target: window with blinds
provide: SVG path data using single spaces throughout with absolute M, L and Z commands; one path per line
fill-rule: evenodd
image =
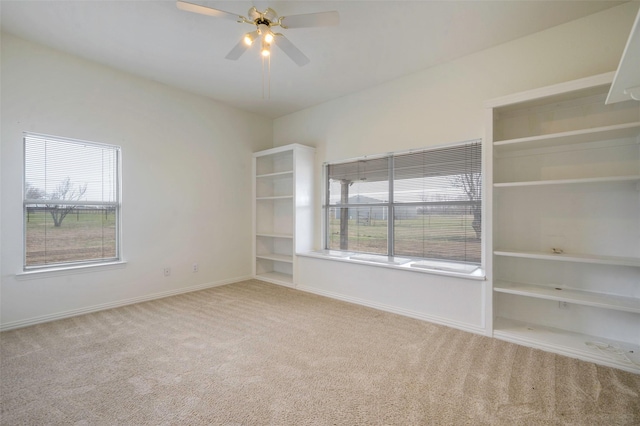
M 57 137 L 25 133 L 24 140 L 24 237 L 25 269 L 64 266 L 75 264 L 108 262 L 120 260 L 119 228 L 120 216 L 120 148 L 116 146 L 99 144 Z
M 342 163 L 326 165 L 327 187 L 325 213 L 327 235 L 326 249 L 425 259 L 434 259 L 477 264 L 481 262 L 481 210 L 482 204 L 481 143 L 476 141 L 448 147 L 394 154 L 372 159 L 366 158 Z

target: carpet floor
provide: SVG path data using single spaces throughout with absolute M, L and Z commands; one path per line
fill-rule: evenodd
M 640 424 L 640 375 L 589 363 L 385 312 L 354 305 L 258 281 L 252 280 L 0 333 L 0 420 L 3 425 L 71 424 L 76 425 L 634 425 Z

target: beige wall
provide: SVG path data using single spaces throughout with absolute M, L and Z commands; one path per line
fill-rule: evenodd
M 1 149 L 2 215 L 1 320 L 4 325 L 36 318 L 44 318 L 167 292 L 243 278 L 251 275 L 251 153 L 271 146 L 272 121 L 228 106 L 13 37 L 2 34 Z M 21 182 L 23 170 L 22 131 L 27 131 L 120 145 L 123 153 L 123 249 L 127 265 L 123 268 L 74 274 L 61 274 L 33 279 L 15 278 L 22 268 Z M 163 266 L 171 266 L 171 277 L 163 277 Z M 191 273 L 192 262 L 199 262 L 199 273 Z

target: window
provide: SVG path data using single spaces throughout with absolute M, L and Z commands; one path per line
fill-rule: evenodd
M 326 165 L 326 184 L 325 219 L 326 227 L 325 249 L 346 251 L 379 255 L 442 260 L 478 264 L 481 260 L 481 209 L 482 205 L 481 188 L 481 142 L 474 142 L 441 148 L 392 154 L 373 158 L 368 157 L 347 162 Z
M 119 227 L 120 217 L 120 147 L 49 136 L 25 133 L 24 140 L 24 156 L 25 160 L 23 202 L 24 226 L 25 270 L 82 264 L 120 261 Z

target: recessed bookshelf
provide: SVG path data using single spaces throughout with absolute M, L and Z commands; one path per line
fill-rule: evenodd
M 265 281 L 288 286 L 295 286 L 295 275 L 296 251 L 310 250 L 312 237 L 311 212 L 313 181 L 313 149 L 302 145 L 294 144 L 254 153 L 254 277 Z
M 492 254 L 488 269 L 493 297 L 490 321 L 493 325 L 493 335 L 503 339 L 640 373 L 640 226 L 640 102 L 629 101 L 608 105 L 604 104 L 614 73 L 609 73 L 509 96 L 488 102 L 488 135 L 485 146 L 492 161 L 489 170 L 491 224 L 490 250 Z

